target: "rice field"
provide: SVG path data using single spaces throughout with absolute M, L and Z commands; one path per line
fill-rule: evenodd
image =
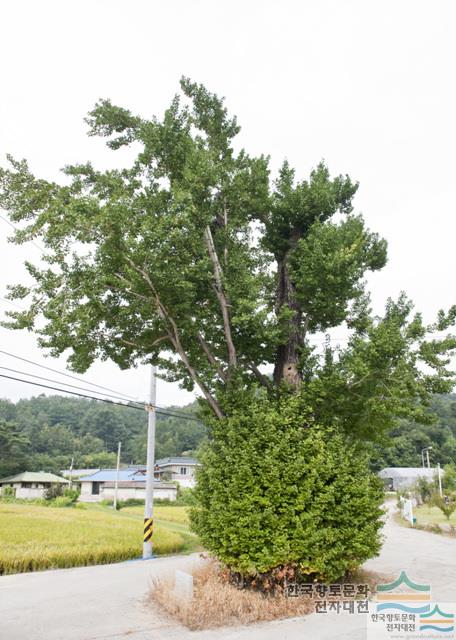
M 189 526 L 189 522 L 188 507 L 182 506 L 154 506 L 154 520 L 157 522 L 173 522 Z M 132 507 L 127 507 L 121 510 L 122 513 L 126 513 L 134 515 L 142 515 L 143 511 L 143 507 L 139 506 Z
M 0 575 L 55 568 L 64 568 L 121 561 L 140 557 L 142 552 L 142 507 L 136 507 L 115 512 L 110 509 L 97 506 L 85 509 L 69 508 L 57 508 L 15 503 L 0 503 Z M 168 554 L 190 551 L 197 546 L 197 538 L 187 530 L 184 513 L 174 514 L 175 509 L 186 509 L 181 507 L 156 507 L 156 525 L 154 529 L 153 544 L 155 554 Z M 158 522 L 158 510 L 162 516 Z

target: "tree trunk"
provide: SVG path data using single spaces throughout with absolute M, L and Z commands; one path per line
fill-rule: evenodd
M 296 300 L 295 287 L 291 281 L 288 269 L 287 261 L 288 253 L 283 258 L 278 261 L 278 276 L 276 309 L 278 313 L 285 306 L 294 313 L 292 317 L 287 321 L 287 336 L 286 341 L 278 347 L 275 364 L 274 373 L 274 382 L 278 385 L 283 379 L 293 387 L 298 388 L 301 382 L 301 378 L 298 368 L 299 350 L 302 341 L 301 328 L 302 313 Z

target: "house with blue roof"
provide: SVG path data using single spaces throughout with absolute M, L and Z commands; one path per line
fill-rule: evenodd
M 113 500 L 115 491 L 117 471 L 114 467 L 114 469 L 101 469 L 89 475 L 79 478 L 81 489 L 79 500 L 83 502 L 99 502 L 103 500 Z M 145 500 L 145 489 L 147 476 L 145 467 L 134 467 L 122 468 L 119 470 L 117 500 L 140 499 Z M 159 473 L 157 472 L 154 478 L 154 498 L 159 499 L 166 499 L 174 501 L 177 497 L 177 485 L 172 481 L 167 482 L 159 480 Z

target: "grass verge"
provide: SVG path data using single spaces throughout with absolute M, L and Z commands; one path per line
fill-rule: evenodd
M 413 525 L 408 521 L 401 517 L 400 513 L 398 511 L 393 514 L 394 521 L 401 526 L 429 532 L 431 533 L 444 535 L 452 537 L 456 537 L 456 527 L 452 524 L 448 524 L 448 521 L 444 521 L 439 524 L 438 522 L 434 522 L 419 520 Z
M 452 514 L 449 521 L 445 516 L 440 509 L 434 506 L 430 506 L 425 504 L 414 508 L 413 513 L 417 520 L 417 523 L 421 525 L 435 524 L 442 525 L 456 525 L 456 511 Z

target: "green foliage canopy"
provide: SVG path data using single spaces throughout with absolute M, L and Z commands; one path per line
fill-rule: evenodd
M 9 327 L 36 331 L 40 345 L 56 356 L 68 351 L 70 367 L 84 372 L 96 358 L 111 359 L 124 369 L 138 362 L 155 362 L 166 379 L 180 382 L 188 390 L 197 385 L 217 418 L 226 415 L 228 394 L 260 384 L 272 395 L 301 391 L 321 424 L 337 422 L 347 433 L 372 439 L 395 425 L 398 417 L 423 418 L 422 406 L 435 393 L 449 392 L 455 382 L 447 365 L 456 345 L 454 337 L 439 335 L 454 323 L 456 308 L 441 313 L 435 324 L 427 327 L 406 298 L 388 302 L 384 317 L 373 317 L 364 280 L 366 272 L 380 270 L 386 261 L 386 242 L 367 229 L 361 216 L 353 214 L 353 199 L 358 186 L 347 176 L 332 177 L 324 163 L 320 163 L 306 180 L 296 180 L 294 170 L 285 161 L 275 182 L 270 176 L 268 157 L 235 150 L 234 140 L 240 129 L 235 118 L 229 116 L 222 99 L 183 77 L 180 96 L 174 98 L 162 118 L 145 119 L 102 99 L 88 115 L 89 135 L 104 137 L 110 150 L 130 147 L 137 155 L 124 169 L 99 171 L 89 163 L 64 167 L 65 181 L 59 184 L 34 177 L 25 161 L 9 160 L 10 168 L 0 169 L 0 204 L 20 228 L 14 239 L 19 243 L 38 238 L 46 249 L 45 266 L 26 263 L 35 284 L 11 286 L 10 297 L 29 303 L 26 312 L 10 312 Z M 352 332 L 347 347 L 339 350 L 329 343 L 322 354 L 312 346 L 312 336 L 345 323 Z M 275 368 L 272 382 L 262 371 L 267 365 Z

